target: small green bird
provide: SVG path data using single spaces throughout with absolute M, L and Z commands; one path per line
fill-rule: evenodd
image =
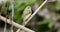
M 31 16 L 32 12 L 31 7 L 29 6 L 27 6 L 24 10 L 22 15 L 23 21 L 22 25 L 24 26 L 26 20 Z M 26 32 L 24 31 L 19 29 L 15 32 L 20 32 L 18 31 L 22 32 Z
M 27 19 L 31 16 L 32 12 L 31 7 L 29 6 L 27 6 L 23 12 L 22 16 L 23 20 L 23 25 Z

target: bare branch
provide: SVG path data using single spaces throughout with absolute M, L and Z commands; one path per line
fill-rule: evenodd
M 29 29 L 23 26 L 18 24 L 13 21 L 12 23 L 13 25 L 14 26 L 23 30 L 27 32 L 36 32 L 34 31 Z M 6 18 L 0 15 L 0 20 L 4 21 L 5 22 L 6 22 Z M 11 24 L 11 23 L 10 19 L 7 19 L 7 23 L 10 24 Z

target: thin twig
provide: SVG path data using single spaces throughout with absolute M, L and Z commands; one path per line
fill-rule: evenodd
M 14 11 L 14 0 L 12 0 L 11 4 L 12 6 L 12 15 L 11 26 L 11 32 L 13 32 L 13 25 L 12 21 L 13 23 Z
M 4 0 L 5 2 L 3 2 L 3 9 L 5 9 L 6 13 L 6 15 L 8 14 L 6 4 L 7 6 L 6 2 L 7 3 L 7 0 Z M 7 25 L 6 23 L 7 21 L 7 16 L 6 16 L 6 20 L 4 30 L 4 32 L 8 31 L 7 30 L 7 27 L 6 29 Z
M 14 26 L 23 30 L 27 32 L 36 32 L 34 31 L 29 29 L 23 26 L 18 24 L 13 21 L 12 22 L 13 26 Z M 4 21 L 5 22 L 6 22 L 6 18 L 0 15 L 0 20 Z M 11 23 L 10 19 L 7 19 L 7 23 L 10 24 L 11 24 Z
M 40 5 L 41 6 L 36 9 L 36 10 L 26 22 L 25 20 L 25 26 L 35 15 L 44 5 L 47 1 L 48 0 L 46 0 Z
M 2 6 L 1 7 L 0 15 L 1 15 L 1 12 L 3 10 L 7 11 L 7 7 L 5 7 L 7 1 L 5 0 L 2 1 Z M 4 26 L 4 32 L 6 32 L 6 26 L 7 26 L 6 23 L 7 21 L 5 22 L 5 26 Z M 6 18 L 8 17 L 6 16 Z M 6 12 L 7 15 L 7 12 Z M 7 20 L 7 19 L 6 20 Z

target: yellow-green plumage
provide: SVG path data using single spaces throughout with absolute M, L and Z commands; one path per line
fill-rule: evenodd
M 23 20 L 24 23 L 29 17 L 30 17 L 32 13 L 31 8 L 30 6 L 27 6 L 23 12 L 22 16 Z

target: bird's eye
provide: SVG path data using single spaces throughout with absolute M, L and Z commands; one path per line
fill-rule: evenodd
M 29 10 L 29 7 L 28 8 Z
M 30 8 L 27 9 L 30 10 Z

